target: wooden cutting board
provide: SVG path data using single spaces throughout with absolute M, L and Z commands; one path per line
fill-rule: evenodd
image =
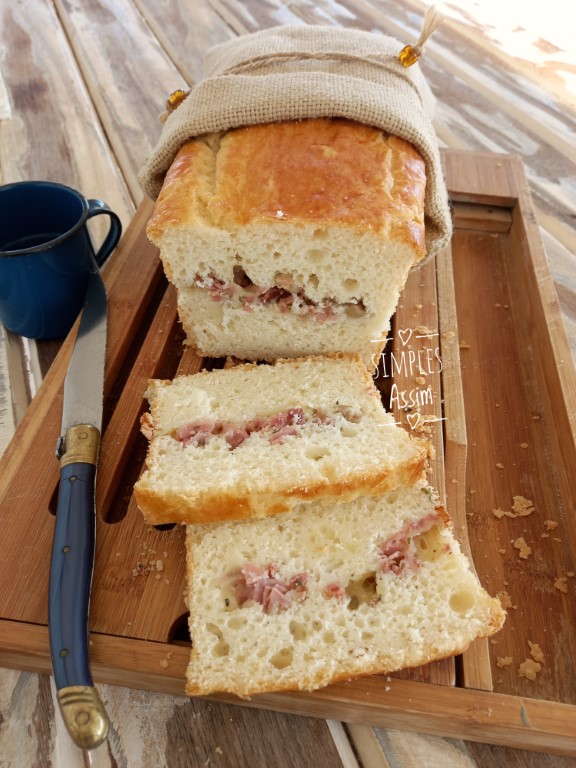
M 263 695 L 239 704 L 528 748 L 575 753 L 576 670 L 571 658 L 576 630 L 576 478 L 576 378 L 557 302 L 519 158 L 449 151 L 443 156 L 456 227 L 451 248 L 412 273 L 395 316 L 393 331 L 375 382 L 406 429 L 428 436 L 437 448 L 430 478 L 449 506 L 458 536 L 471 555 L 482 583 L 509 606 L 505 628 L 491 641 L 477 641 L 462 657 L 391 677 L 377 676 L 331 686 L 319 692 Z M 138 430 L 148 381 L 226 364 L 221 360 L 204 360 L 184 345 L 173 290 L 165 281 L 156 251 L 143 232 L 152 207 L 148 201 L 141 206 L 105 274 L 110 303 L 104 430 L 97 484 L 97 549 L 91 610 L 93 672 L 98 681 L 183 695 L 189 643 L 184 602 L 184 529 L 145 527 L 132 495 L 132 487 L 142 469 L 147 443 Z M 60 427 L 63 384 L 75 332 L 71 332 L 0 463 L 0 665 L 41 672 L 50 671 L 47 628 L 48 578 L 58 472 L 54 451 Z

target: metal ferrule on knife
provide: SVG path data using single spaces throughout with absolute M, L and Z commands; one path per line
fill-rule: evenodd
M 65 436 L 62 436 L 59 440 L 56 453 L 59 460 L 61 468 L 69 464 L 77 462 L 85 462 L 96 466 L 98 457 L 100 442 L 100 433 L 95 427 L 89 424 L 78 424 L 69 428 Z

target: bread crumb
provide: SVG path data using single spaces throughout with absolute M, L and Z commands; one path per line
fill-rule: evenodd
M 522 517 L 530 515 L 535 509 L 532 501 L 521 496 L 513 496 L 513 502 L 511 511 L 499 509 L 500 508 L 492 510 L 492 513 L 499 519 L 505 516 L 511 518 Z M 502 465 L 496 464 L 497 467 L 502 468 Z
M 498 549 L 498 553 L 503 554 L 507 553 L 505 552 L 507 551 L 503 548 L 499 548 L 501 549 Z
M 519 550 L 519 557 L 522 559 L 527 559 L 532 552 L 531 548 L 525 541 L 524 537 L 518 537 L 513 543 L 514 547 Z
M 416 383 L 420 385 L 424 385 L 426 380 L 424 376 L 416 376 L 415 379 Z
M 448 331 L 442 334 L 442 338 L 449 340 L 455 338 L 456 334 L 454 331 Z
M 547 531 L 555 530 L 557 528 L 558 524 L 557 522 L 550 520 L 546 520 L 545 522 L 544 520 L 544 525 Z
M 531 514 L 534 510 L 533 502 L 529 500 L 522 496 L 517 495 L 513 497 L 513 501 L 512 510 L 516 516 L 526 516 Z
M 528 640 L 528 644 L 530 648 L 530 654 L 533 659 L 537 662 L 543 663 L 544 659 L 544 654 L 538 643 L 534 643 Z
M 522 449 L 527 449 L 529 446 L 529 444 L 524 442 L 519 444 Z
M 532 681 L 536 679 L 536 675 L 541 671 L 542 665 L 532 659 L 527 659 L 519 665 L 517 672 L 518 677 L 522 677 Z
M 503 469 L 505 468 L 503 464 L 499 462 L 495 464 L 498 469 Z
M 462 349 L 469 349 L 472 347 L 471 346 L 467 341 L 463 340 L 461 340 L 459 344 L 459 348 Z
M 215 750 L 218 754 L 222 755 L 223 753 L 222 749 L 218 746 L 215 749 Z
M 157 559 L 155 563 L 156 570 L 161 573 L 164 569 L 164 565 L 162 560 L 161 559 Z
M 494 404 L 496 408 L 500 408 L 500 403 L 496 403 Z
M 494 305 L 495 307 L 500 308 L 502 306 L 501 303 L 496 302 Z
M 566 574 L 568 578 L 573 578 L 575 574 L 573 571 L 570 571 Z
M 558 577 L 554 583 L 554 588 L 564 593 L 567 593 L 568 589 L 567 584 L 567 578 L 565 577 Z
M 508 657 L 497 657 L 496 663 L 497 667 L 502 668 L 500 669 L 506 668 L 512 664 L 513 660 L 514 659 L 510 656 L 506 656 Z
M 496 596 L 500 601 L 502 608 L 506 609 L 511 608 L 517 608 L 513 604 L 510 596 L 507 591 L 504 590 L 497 593 Z
M 164 658 L 160 661 L 160 666 L 163 668 L 167 668 L 169 665 L 169 661 L 173 655 L 173 653 L 172 652 L 168 652 Z

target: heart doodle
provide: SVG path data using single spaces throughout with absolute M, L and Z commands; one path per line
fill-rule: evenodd
M 416 412 L 417 413 L 408 414 L 407 417 L 408 423 L 409 423 L 412 430 L 414 430 L 418 425 L 420 421 L 420 413 Z
M 412 335 L 413 331 L 412 329 L 406 329 L 402 330 L 399 330 L 398 334 L 402 342 L 403 346 L 405 346 L 409 341 Z

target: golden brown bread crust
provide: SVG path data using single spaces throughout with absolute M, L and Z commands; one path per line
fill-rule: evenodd
M 342 480 L 325 478 L 320 482 L 302 487 L 296 487 L 284 492 L 276 492 L 272 487 L 260 494 L 238 492 L 234 494 L 215 493 L 189 499 L 182 494 L 156 491 L 141 482 L 134 487 L 134 496 L 147 524 L 158 525 L 177 522 L 184 524 L 209 524 L 227 521 L 263 517 L 288 512 L 297 504 L 317 500 L 339 503 L 354 499 L 360 495 L 380 495 L 401 486 L 413 486 L 422 476 L 427 455 L 427 445 L 420 442 L 420 458 L 413 463 L 398 467 L 395 471 L 374 473 L 370 477 L 366 473 Z
M 165 178 L 162 190 L 156 202 L 153 214 L 147 225 L 146 233 L 152 242 L 159 245 L 159 241 L 166 229 L 195 221 L 204 207 L 203 192 L 206 193 L 206 180 L 212 180 L 215 172 L 215 156 L 210 146 L 201 140 L 193 140 L 183 145 L 174 160 Z
M 426 179 L 424 162 L 414 147 L 402 139 L 384 134 L 381 130 L 344 119 L 319 118 L 308 120 L 268 124 L 235 129 L 220 137 L 201 138 L 190 141 L 181 148 L 168 172 L 147 229 L 148 237 L 158 246 L 165 231 L 171 228 L 204 220 L 207 224 L 231 230 L 253 221 L 320 222 L 363 230 L 370 229 L 390 239 L 411 244 L 423 258 L 425 254 L 424 235 L 424 195 Z

